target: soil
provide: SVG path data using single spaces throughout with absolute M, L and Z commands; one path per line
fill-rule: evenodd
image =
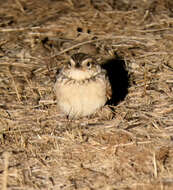
M 0 190 L 33 190 L 37 189 L 44 190 L 129 190 L 173 190 L 173 46 L 173 0 L 88 0 L 84 1 L 72 0 L 7 0 L 1 1 L 0 10 Z M 82 118 L 78 120 L 69 120 L 57 111 L 55 96 L 53 90 L 57 71 L 68 60 L 70 55 L 77 52 L 85 52 L 93 55 L 100 64 L 107 69 L 113 88 L 113 98 L 106 106 L 92 117 Z

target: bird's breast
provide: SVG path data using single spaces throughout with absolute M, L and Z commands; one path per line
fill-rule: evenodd
M 59 107 L 65 114 L 75 116 L 86 116 L 91 114 L 101 107 L 106 103 L 106 84 L 104 80 L 97 80 L 95 81 L 90 81 L 82 84 L 80 83 L 70 83 L 64 84 L 57 82 L 56 81 L 55 88 L 55 92 L 57 99 L 57 103 Z

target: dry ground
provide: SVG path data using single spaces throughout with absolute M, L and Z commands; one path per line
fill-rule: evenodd
M 76 189 L 85 190 L 169 190 L 173 189 L 173 48 L 173 5 L 172 0 L 88 0 L 84 1 L 72 0 L 1 0 L 0 5 L 0 190 L 33 190 L 37 189 L 46 190 L 72 190 Z M 122 58 L 121 63 L 125 62 L 130 78 L 130 84 L 128 91 L 117 105 L 112 106 L 113 117 L 103 112 L 93 118 L 85 118 L 71 122 L 64 118 L 57 112 L 54 94 L 52 89 L 55 79 L 56 70 L 67 60 L 69 55 L 80 51 L 85 51 L 94 54 L 102 63 L 106 60 L 115 58 L 115 54 Z M 119 72 L 114 70 L 118 88 L 127 88 Z M 114 66 L 118 63 L 115 59 Z

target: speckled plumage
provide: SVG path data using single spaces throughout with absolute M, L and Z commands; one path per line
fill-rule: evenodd
M 62 68 L 57 76 L 57 80 L 55 84 L 54 89 L 57 100 L 57 104 L 59 109 L 70 118 L 73 119 L 90 115 L 94 113 L 103 106 L 104 106 L 107 100 L 108 96 L 108 89 L 110 92 L 110 84 L 105 70 L 100 67 L 93 58 L 86 54 L 83 53 L 73 54 L 67 65 Z

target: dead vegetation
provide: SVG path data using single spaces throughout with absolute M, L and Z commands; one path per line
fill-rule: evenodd
M 140 189 L 147 190 L 171 190 L 173 186 L 173 61 L 173 4 L 171 0 L 129 0 L 81 1 L 69 0 L 65 1 L 57 0 L 7 0 L 1 3 L 0 12 L 0 186 L 2 190 L 35 189 L 69 189 L 130 190 Z M 103 113 L 91 119 L 85 118 L 72 122 L 65 119 L 58 113 L 52 88 L 54 83 L 56 70 L 65 62 L 70 54 L 81 51 L 86 51 L 93 54 L 102 62 L 114 58 L 115 53 L 124 60 L 130 77 L 130 85 L 127 96 L 113 108 L 115 116 L 111 119 Z M 93 45 L 97 50 L 88 49 L 88 44 Z M 119 75 L 119 84 L 123 80 Z

